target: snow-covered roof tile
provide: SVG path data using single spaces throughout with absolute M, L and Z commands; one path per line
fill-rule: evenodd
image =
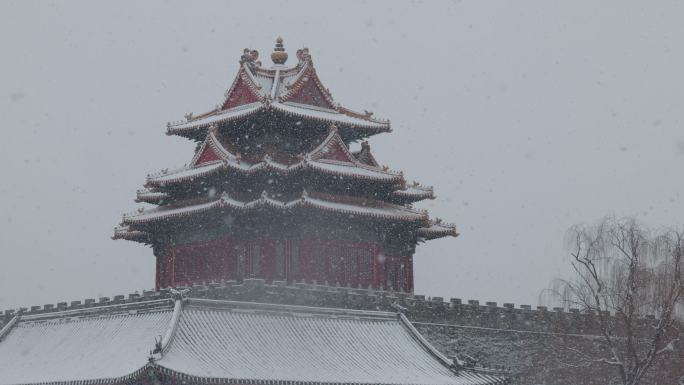
M 399 204 L 408 204 L 426 199 L 435 199 L 434 190 L 432 186 L 424 186 L 417 183 L 416 181 L 411 184 L 405 184 L 403 187 L 392 192 L 390 196 L 390 201 Z
M 322 121 L 337 123 L 358 127 L 376 129 L 379 131 L 389 130 L 390 125 L 389 122 L 379 121 L 360 118 L 341 113 L 337 111 L 298 103 L 290 102 L 272 103 L 272 109 L 296 116 Z
M 246 382 L 265 381 L 277 381 L 283 383 L 415 384 L 448 385 L 479 383 L 453 372 L 448 366 L 448 361 L 442 357 L 436 357 L 395 314 L 378 312 L 360 312 L 288 306 L 250 305 L 198 299 L 195 305 L 188 306 L 181 317 L 178 331 L 168 352 L 157 364 L 170 370 L 198 377 L 242 380 Z
M 214 161 L 216 162 L 207 163 L 194 167 L 190 166 L 175 170 L 158 173 L 148 176 L 147 183 L 154 185 L 164 185 L 168 183 L 174 183 L 174 182 L 197 178 L 207 175 L 213 174 L 226 166 L 223 161 Z
M 49 316 L 21 319 L 0 342 L 0 385 L 29 384 L 57 382 L 72 382 L 99 379 L 114 379 L 130 375 L 144 366 L 156 336 L 163 334 L 169 322 L 171 315 L 170 307 L 166 306 L 154 311 L 148 309 L 143 311 L 129 310 L 104 309 L 96 314 L 75 315 L 60 317 Z
M 215 111 L 203 117 L 195 119 L 191 119 L 185 122 L 181 122 L 169 123 L 167 127 L 169 134 L 174 134 L 180 132 L 208 127 L 213 124 L 217 124 L 244 117 L 252 114 L 264 108 L 263 104 L 260 102 L 256 102 L 221 111 Z
M 248 210 L 265 207 L 280 210 L 288 210 L 312 208 L 344 215 L 355 215 L 383 220 L 393 220 L 413 222 L 419 222 L 428 220 L 427 212 L 414 210 L 404 206 L 379 202 L 363 202 L 359 203 L 345 202 L 343 197 L 336 201 L 331 199 L 324 199 L 320 197 L 311 197 L 304 191 L 301 198 L 289 201 L 281 201 L 270 198 L 265 194 L 255 200 L 243 202 L 235 199 L 224 193 L 217 200 L 190 205 L 177 207 L 171 206 L 163 206 L 148 210 L 141 210 L 135 213 L 124 215 L 122 225 L 137 225 L 195 215 L 213 210 Z
M 432 239 L 439 238 L 447 236 L 454 236 L 454 237 L 459 235 L 455 224 L 448 223 L 444 223 L 439 219 L 429 221 L 429 226 L 417 229 L 417 234 L 422 237 L 426 239 Z
M 168 170 L 148 176 L 146 185 L 155 186 L 162 186 L 212 175 L 223 170 L 228 170 L 248 174 L 264 171 L 273 171 L 284 174 L 313 169 L 313 170 L 333 175 L 363 179 L 374 180 L 379 182 L 400 183 L 404 180 L 401 172 L 394 172 L 365 164 L 357 160 L 348 151 L 334 128 L 328 137 L 315 149 L 310 153 L 305 155 L 301 161 L 291 164 L 286 164 L 275 161 L 269 157 L 265 157 L 263 161 L 255 163 L 250 163 L 229 152 L 216 137 L 212 129 L 197 152 L 190 165 L 176 170 Z M 340 148 L 348 154 L 349 162 L 336 161 L 323 158 L 321 154 L 327 145 L 335 141 L 339 144 Z M 197 161 L 206 147 L 210 147 L 222 160 L 217 160 L 197 165 Z
M 399 181 L 403 178 L 399 173 L 395 173 L 382 170 L 360 167 L 358 165 L 350 164 L 338 163 L 330 161 L 309 161 L 310 166 L 318 170 L 327 171 L 341 175 L 352 176 L 365 177 L 372 179 L 391 181 Z
M 299 385 L 347 384 L 448 385 L 505 384 L 505 379 L 463 368 L 455 370 L 452 363 L 426 341 L 403 315 L 377 311 L 365 311 L 185 298 L 183 292 L 172 292 L 174 307 L 168 299 L 150 299 L 139 302 L 60 311 L 16 317 L 0 340 L 0 385 L 39 384 L 81 385 L 86 384 L 137 383 L 159 374 L 190 383 L 237 383 Z
M 218 108 L 193 118 L 192 114 L 187 115 L 187 121 L 172 122 L 167 125 L 167 134 L 191 135 L 193 131 L 203 129 L 213 124 L 220 124 L 251 115 L 270 108 L 286 114 L 319 121 L 344 125 L 365 130 L 365 135 L 391 131 L 390 122 L 376 119 L 369 113 L 363 114 L 354 112 L 335 103 L 316 75 L 310 56 L 306 52 L 305 57 L 294 67 L 288 68 L 284 66 L 265 69 L 256 64 L 257 52 L 255 56 L 252 51 L 245 54 L 250 57 L 247 61 L 242 63 L 236 77 L 231 86 L 226 92 L 226 98 L 221 105 L 226 108 L 227 99 L 235 88 L 241 89 L 238 84 L 245 84 L 250 89 L 257 101 L 222 110 Z M 309 104 L 296 103 L 294 99 L 289 101 L 301 86 L 310 81 L 315 83 L 315 90 L 320 90 L 321 94 L 326 101 L 323 106 L 329 108 L 324 108 Z
M 118 239 L 122 239 L 143 242 L 149 242 L 149 234 L 145 232 L 135 230 L 131 230 L 129 226 L 121 226 L 114 229 L 114 234 L 111 238 L 115 240 Z
M 152 191 L 148 189 L 144 188 L 137 191 L 136 194 L 136 202 L 158 203 L 160 201 L 165 199 L 169 197 L 169 195 L 165 193 Z

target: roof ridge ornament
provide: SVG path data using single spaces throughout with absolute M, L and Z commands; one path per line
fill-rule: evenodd
M 181 290 L 178 290 L 171 288 L 169 290 L 171 298 L 175 301 L 182 300 L 186 298 L 187 298 L 189 291 L 190 293 L 190 288 L 186 288 Z
M 396 301 L 389 305 L 397 311 L 397 313 L 403 313 L 409 310 L 409 309 L 401 305 Z
M 188 294 L 191 290 L 191 288 L 179 289 L 170 288 L 169 292 L 174 303 L 174 306 L 172 315 L 166 330 L 163 336 L 155 337 L 154 349 L 150 353 L 148 360 L 151 364 L 157 359 L 161 359 L 167 351 L 176 333 L 183 308 L 183 303 L 187 298 Z
M 270 108 L 273 102 L 273 99 L 270 94 L 268 94 L 263 97 L 261 101 L 263 106 L 267 109 L 271 109 Z
M 288 58 L 288 55 L 284 48 L 283 42 L 283 38 L 279 36 L 276 40 L 276 44 L 275 45 L 274 50 L 271 54 L 271 58 L 274 64 L 279 65 L 284 65 Z
M 261 67 L 261 62 L 257 60 L 259 55 L 258 51 L 253 49 L 245 48 L 241 57 L 239 63 L 246 65 L 251 69 Z
M 309 49 L 307 48 L 303 48 L 296 51 L 296 55 L 299 61 L 299 64 L 302 64 L 306 62 L 310 62 L 311 60 L 311 56 L 309 53 Z

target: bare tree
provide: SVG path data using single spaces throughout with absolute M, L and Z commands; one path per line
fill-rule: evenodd
M 619 220 L 607 218 L 592 226 L 576 226 L 569 231 L 568 244 L 575 275 L 572 279 L 559 281 L 555 292 L 567 306 L 578 307 L 590 314 L 594 314 L 597 320 L 601 347 L 590 353 L 571 347 L 574 357 L 587 363 L 605 365 L 616 370 L 616 381 L 624 385 L 643 384 L 645 374 L 668 353 L 673 351 L 682 331 L 676 315 L 677 309 L 684 301 L 684 279 L 681 272 L 684 267 L 684 233 L 671 230 L 652 231 L 630 218 Z

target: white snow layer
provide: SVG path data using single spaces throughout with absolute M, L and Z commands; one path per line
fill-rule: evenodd
M 380 129 L 386 129 L 389 123 L 372 121 L 358 118 L 343 114 L 333 110 L 315 108 L 317 107 L 297 103 L 289 102 L 282 103 L 274 102 L 270 106 L 275 110 L 288 114 L 305 118 L 309 118 L 321 121 L 331 122 L 353 126 Z M 204 127 L 208 126 L 214 123 L 218 124 L 227 121 L 253 114 L 261 110 L 266 108 L 262 102 L 255 102 L 223 111 L 217 112 L 205 117 L 187 122 L 170 124 L 169 128 L 171 132 Z
M 185 310 L 171 348 L 158 364 L 174 371 L 201 377 L 241 380 L 270 380 L 339 383 L 404 384 L 474 384 L 472 380 L 455 374 L 426 350 L 395 316 L 374 318 L 360 316 L 348 317 L 338 315 L 298 313 L 294 312 L 238 311 L 191 307 Z
M 182 308 L 175 302 L 180 321 L 171 329 L 172 311 L 170 306 L 146 308 L 144 301 L 124 310 L 118 306 L 59 312 L 27 317 L 16 324 L 0 343 L 0 385 L 32 384 L 49 382 L 65 384 L 81 384 L 125 377 L 139 373 L 145 366 L 156 339 L 170 332 L 174 334 L 164 338 L 168 345 L 162 356 L 155 355 L 154 364 L 188 376 L 248 383 L 271 381 L 282 383 L 337 383 L 423 385 L 500 384 L 503 379 L 466 370 L 453 372 L 444 358 L 437 357 L 417 332 L 392 313 L 360 311 L 194 299 L 189 299 Z
M 0 343 L 0 385 L 116 378 L 131 374 L 145 365 L 150 351 L 154 346 L 155 337 L 164 333 L 171 317 L 171 310 L 166 311 L 149 312 L 133 314 L 101 314 L 97 316 L 88 316 L 29 321 L 20 321 Z
M 290 102 L 285 102 L 283 103 L 273 103 L 273 108 L 277 110 L 297 116 L 325 121 L 337 122 L 354 126 L 366 127 L 382 129 L 387 127 L 388 123 L 371 121 L 354 117 L 336 112 L 338 111 L 324 109 L 298 103 Z

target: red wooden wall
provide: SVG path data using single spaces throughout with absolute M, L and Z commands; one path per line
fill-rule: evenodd
M 221 239 L 168 247 L 162 256 L 157 258 L 157 289 L 226 279 L 261 278 L 268 281 L 277 280 L 316 282 L 332 285 L 359 287 L 381 287 L 409 292 L 413 290 L 412 256 L 385 255 L 380 244 L 309 238 L 302 240 L 281 240 L 268 238 L 256 240 L 238 240 L 225 238 Z

